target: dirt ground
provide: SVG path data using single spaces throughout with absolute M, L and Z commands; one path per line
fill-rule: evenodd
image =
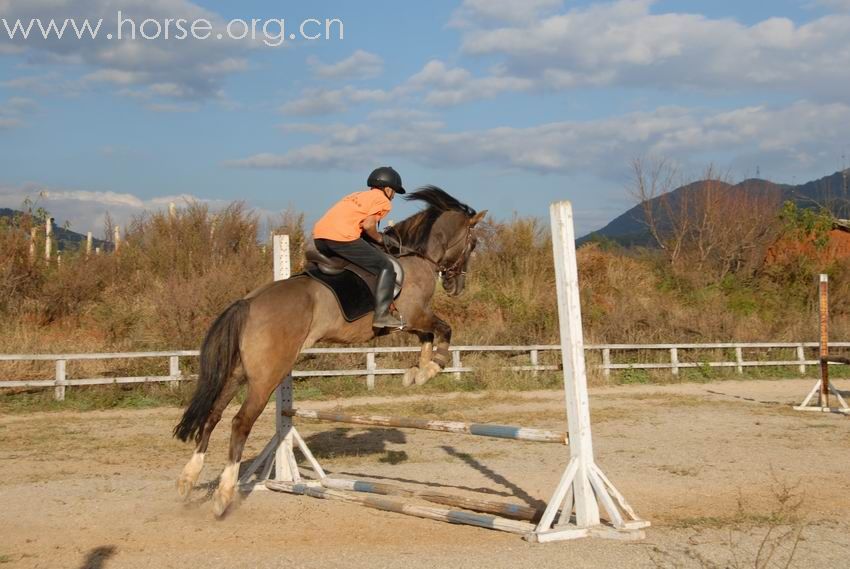
M 759 546 L 763 563 L 774 537 L 780 537 L 774 560 L 783 562 L 796 545 L 792 567 L 849 567 L 848 472 L 850 465 L 850 418 L 838 415 L 794 412 L 789 406 L 806 394 L 813 380 L 737 381 L 667 386 L 627 386 L 590 390 L 596 460 L 641 516 L 653 522 L 645 540 L 633 543 L 594 539 L 539 545 L 526 543 L 516 535 L 407 517 L 342 503 L 261 491 L 250 493 L 222 520 L 213 519 L 209 497 L 224 462 L 229 423 L 225 420 L 215 434 L 201 482 L 188 505 L 178 499 L 173 483 L 192 450 L 169 436 L 180 412 L 176 409 L 43 413 L 0 417 L 0 566 L 54 568 L 286 567 L 357 568 L 423 567 L 510 568 L 695 567 L 755 567 Z M 569 451 L 563 446 L 417 431 L 299 422 L 299 429 L 329 473 L 464 494 L 483 493 L 485 498 L 537 505 L 548 499 L 565 465 Z M 562 392 L 355 399 L 330 403 L 301 402 L 303 408 L 335 408 L 564 429 Z M 270 412 L 258 422 L 245 454 L 250 461 L 274 431 Z

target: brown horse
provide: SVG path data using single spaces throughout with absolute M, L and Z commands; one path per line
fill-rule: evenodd
M 247 397 L 232 421 L 228 464 L 221 475 L 214 497 L 214 511 L 218 517 L 226 511 L 234 495 L 243 448 L 254 423 L 265 407 L 273 391 L 290 372 L 300 352 L 318 342 L 350 344 L 367 342 L 376 336 L 371 313 L 353 322 L 346 321 L 334 296 L 325 286 L 306 276 L 266 284 L 230 306 L 212 324 L 201 347 L 199 377 L 194 395 L 173 435 L 182 440 L 194 439 L 197 443 L 194 454 L 182 471 L 177 484 L 180 495 L 188 497 L 201 472 L 210 436 L 241 383 L 247 383 Z M 393 227 L 402 245 L 400 261 L 405 272 L 404 286 L 395 303 L 406 324 L 405 330 L 418 336 L 422 344 L 418 365 L 409 369 L 404 376 L 404 385 L 423 385 L 448 364 L 451 326 L 434 314 L 430 306 L 439 274 L 447 294 L 454 296 L 462 293 L 469 256 L 477 243 L 472 229 L 484 216 L 437 187 L 425 187 L 404 198 L 424 202 L 428 207 Z

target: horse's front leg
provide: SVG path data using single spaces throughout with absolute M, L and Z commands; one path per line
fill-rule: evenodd
M 420 357 L 420 362 L 419 369 L 414 379 L 415 385 L 423 385 L 438 374 L 448 365 L 450 358 L 449 346 L 451 339 L 452 331 L 450 326 L 446 322 L 435 316 L 432 321 L 433 331 L 431 342 L 423 342 L 423 347 Z
M 415 384 L 422 370 L 427 368 L 428 364 L 431 362 L 433 349 L 434 333 L 429 331 L 419 332 L 417 330 L 416 334 L 419 338 L 421 343 L 421 350 L 418 365 L 410 368 L 405 373 L 403 379 L 403 386 L 408 387 Z

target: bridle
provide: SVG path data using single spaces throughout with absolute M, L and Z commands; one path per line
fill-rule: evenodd
M 393 230 L 393 232 L 399 240 L 399 256 L 417 256 L 427 261 L 432 264 L 441 278 L 450 280 L 466 274 L 465 266 L 469 251 L 473 238 L 472 226 L 467 225 L 465 236 L 456 239 L 446 246 L 446 251 L 450 250 L 463 239 L 465 242 L 464 247 L 459 255 L 452 264 L 439 263 L 424 253 L 404 246 L 397 232 Z

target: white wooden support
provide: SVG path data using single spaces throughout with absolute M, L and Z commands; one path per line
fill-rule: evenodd
M 742 347 L 736 345 L 735 349 L 736 365 L 736 374 L 743 374 L 743 354 Z
M 62 359 L 56 360 L 55 367 L 55 380 L 54 399 L 58 401 L 64 401 L 65 397 L 65 391 L 67 383 L 66 376 L 66 360 Z
M 533 535 L 528 537 L 535 542 L 606 534 L 595 530 L 605 528 L 600 521 L 599 503 L 601 503 L 612 526 L 609 530 L 619 534 L 630 533 L 632 538 L 643 537 L 642 529 L 650 524 L 639 519 L 622 496 L 604 476 L 594 461 L 584 349 L 572 208 L 568 201 L 553 203 L 550 208 L 557 291 L 560 334 L 569 436 L 570 461 Z M 559 509 L 570 501 L 574 502 L 575 520 L 573 525 L 569 510 L 561 510 L 559 523 Z
M 35 226 L 30 231 L 29 257 L 30 261 L 34 260 L 36 256 L 36 246 L 37 234 L 38 230 Z
M 366 353 L 367 359 L 367 390 L 375 390 L 375 373 L 376 367 L 375 352 L 371 351 Z
M 801 363 L 799 366 L 799 371 L 801 375 L 806 375 L 805 354 L 805 348 L 803 344 L 799 344 L 796 349 L 798 359 Z
M 181 377 L 181 373 L 179 363 L 179 356 L 175 355 L 169 357 L 169 376 L 173 378 L 177 378 Z
M 533 348 L 530 352 L 530 362 L 532 366 L 536 368 L 539 364 L 539 350 Z M 538 370 L 533 368 L 532 373 L 533 377 L 538 375 Z
M 280 442 L 274 455 L 275 465 L 274 479 L 278 481 L 298 482 L 300 478 L 294 455 L 294 440 L 292 418 L 284 415 L 281 411 L 293 409 L 292 385 L 292 376 L 288 375 L 277 389 L 275 393 L 276 401 L 276 437 Z
M 177 380 L 181 377 L 181 373 L 179 363 L 179 356 L 175 355 L 169 357 L 169 376 L 175 380 L 168 383 L 171 390 L 177 389 Z
M 120 226 L 116 225 L 114 228 L 113 235 L 114 250 L 113 252 L 117 253 L 121 246 L 121 235 Z
M 256 484 L 272 479 L 278 482 L 299 483 L 301 479 L 293 448 L 297 445 L 310 464 L 318 478 L 325 478 L 325 473 L 293 425 L 291 414 L 294 408 L 293 377 L 290 372 L 275 391 L 275 434 L 254 462 L 244 473 L 240 479 L 240 483 L 249 484 L 256 488 L 266 488 Z M 273 272 L 275 281 L 288 279 L 291 275 L 291 267 L 288 235 L 273 235 Z M 371 368 L 375 370 L 374 352 L 367 354 L 367 366 L 371 355 Z M 256 474 L 256 480 L 250 480 Z
M 52 246 L 52 228 L 53 218 L 47 217 L 45 224 L 45 246 L 44 255 L 45 261 L 49 262 L 51 258 Z
M 674 347 L 675 348 L 670 348 L 671 369 L 673 376 L 679 376 L 679 365 L 678 352 L 678 348 Z
M 456 369 L 462 368 L 461 354 L 459 350 L 454 350 L 450 353 L 452 353 L 452 366 Z M 456 371 L 454 374 L 454 378 L 457 380 L 461 379 L 462 372 Z
M 606 379 L 610 378 L 611 372 L 610 366 L 611 364 L 611 352 L 610 348 L 605 348 L 602 350 L 603 370 L 603 375 Z
M 92 233 L 93 232 L 89 231 L 86 236 L 86 240 L 85 253 L 86 257 L 90 256 L 92 252 L 92 248 L 93 240 Z

